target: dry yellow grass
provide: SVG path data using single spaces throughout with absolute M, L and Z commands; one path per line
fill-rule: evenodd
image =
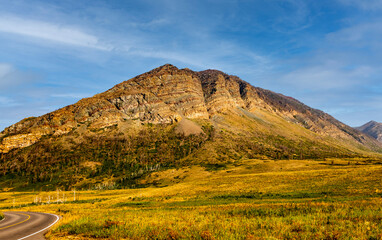
M 380 180 L 382 175 L 382 165 L 367 164 L 356 159 L 330 159 L 325 161 L 296 160 L 292 161 L 246 160 L 235 166 L 228 166 L 224 169 L 208 171 L 201 167 L 190 167 L 153 173 L 141 182 L 154 185 L 148 188 L 93 191 L 76 191 L 76 200 L 73 191 L 33 192 L 0 192 L 0 207 L 4 210 L 20 210 L 50 212 L 62 215 L 62 219 L 48 235 L 48 239 L 208 239 L 374 239 L 382 239 L 382 184 Z

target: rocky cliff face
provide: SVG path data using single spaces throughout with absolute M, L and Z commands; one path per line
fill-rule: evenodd
M 13 136 L 7 137 L 4 138 L 1 145 L 0 146 L 0 152 L 4 152 L 4 153 L 8 152 L 12 149 L 17 148 L 22 148 L 27 147 L 31 145 L 40 140 L 41 136 L 40 134 L 36 133 L 33 134 L 31 133 L 27 134 L 18 134 Z
M 382 142 L 382 123 L 374 122 L 376 121 L 371 121 L 361 126 L 356 128 L 357 129 L 362 132 L 369 135 L 374 138 L 380 142 Z
M 213 119 L 214 116 L 227 111 L 232 113 L 237 109 L 243 109 L 249 112 L 260 110 L 279 116 L 289 122 L 300 125 L 307 129 L 322 135 L 354 141 L 371 148 L 377 145 L 372 139 L 336 120 L 326 113 L 311 108 L 292 98 L 253 86 L 235 76 L 231 76 L 215 70 L 210 70 L 195 72 L 188 69 L 179 69 L 171 65 L 165 65 L 119 84 L 107 91 L 90 98 L 83 99 L 76 103 L 40 117 L 26 119 L 7 128 L 0 134 L 0 152 L 7 152 L 12 149 L 26 147 L 38 141 L 43 135 L 62 135 L 72 131 L 81 125 L 85 125 L 89 129 L 99 129 L 115 125 L 126 120 L 135 120 L 143 123 L 162 124 L 171 124 L 179 121 L 183 118 L 194 119 Z

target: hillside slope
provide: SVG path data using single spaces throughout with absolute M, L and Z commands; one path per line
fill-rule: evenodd
M 382 123 L 380 123 L 373 121 L 371 121 L 361 126 L 356 128 L 358 130 L 366 134 L 371 136 L 380 142 L 382 142 Z
M 338 121 L 326 113 L 309 107 L 293 98 L 252 86 L 239 78 L 216 70 L 196 72 L 167 64 L 119 84 L 107 91 L 40 117 L 25 119 L 5 129 L 0 135 L 0 147 L 1 157 L 0 172 L 4 177 L 3 186 L 11 186 L 13 176 L 23 180 L 25 186 L 40 184 L 47 186 L 90 186 L 97 182 L 105 182 L 114 186 L 135 186 L 135 180 L 146 173 L 170 167 L 197 164 L 208 166 L 221 166 L 227 163 L 250 158 L 295 159 L 311 158 L 379 156 L 375 151 L 381 151 L 381 144 L 372 138 Z

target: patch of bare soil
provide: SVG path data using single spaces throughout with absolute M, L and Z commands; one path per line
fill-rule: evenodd
M 185 136 L 188 136 L 193 134 L 196 135 L 204 133 L 201 127 L 195 123 L 187 119 L 183 118 L 178 124 L 175 129 L 175 132 L 179 134 L 181 134 Z

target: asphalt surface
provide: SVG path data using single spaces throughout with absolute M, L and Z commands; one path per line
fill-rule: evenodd
M 0 223 L 0 240 L 44 240 L 44 233 L 59 220 L 59 216 L 51 214 L 34 212 L 4 212 L 5 217 Z

